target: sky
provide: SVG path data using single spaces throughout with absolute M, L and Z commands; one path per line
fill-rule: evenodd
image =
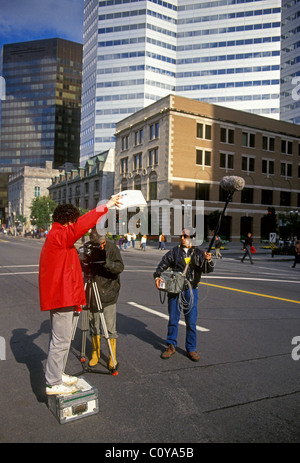
M 0 0 L 0 52 L 3 44 L 58 37 L 80 43 L 83 43 L 82 30 L 83 32 L 83 10 L 84 0 Z

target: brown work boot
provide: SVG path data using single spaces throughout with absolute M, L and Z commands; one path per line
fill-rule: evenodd
M 170 344 L 172 345 L 168 345 L 164 352 L 161 354 L 161 358 L 164 359 L 169 359 L 174 353 L 175 355 L 175 349 L 174 345 Z
M 196 351 L 191 351 L 193 352 L 187 352 L 187 357 L 191 360 L 197 362 L 201 359 L 200 358 Z

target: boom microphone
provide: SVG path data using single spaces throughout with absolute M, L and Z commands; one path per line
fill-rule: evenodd
M 223 218 L 227 207 L 229 202 L 232 200 L 232 197 L 235 191 L 239 191 L 243 189 L 245 185 L 245 181 L 243 178 L 236 176 L 226 176 L 221 179 L 220 185 L 222 189 L 228 192 L 228 195 L 223 211 L 220 213 L 218 223 L 215 230 L 207 250 L 209 253 L 212 247 L 216 236 L 219 231 L 221 224 Z
M 236 176 L 227 176 L 223 177 L 220 183 L 221 188 L 225 190 L 230 192 L 239 191 L 243 189 L 245 185 L 245 181 L 243 178 Z

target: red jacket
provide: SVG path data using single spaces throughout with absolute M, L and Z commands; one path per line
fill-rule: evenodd
M 54 222 L 52 228 L 49 232 L 40 254 L 39 277 L 40 307 L 42 311 L 65 307 L 85 305 L 86 303 L 82 271 L 77 251 L 74 245 L 76 241 L 86 233 L 91 228 L 95 226 L 97 222 L 108 210 L 106 204 L 95 209 L 80 217 L 76 223 L 66 226 Z

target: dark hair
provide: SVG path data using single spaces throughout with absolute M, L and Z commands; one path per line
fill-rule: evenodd
M 78 208 L 75 206 L 71 204 L 60 204 L 62 205 L 58 205 L 54 211 L 53 216 L 53 221 L 59 223 L 63 225 L 69 222 L 74 223 L 75 223 L 78 218 L 80 217 L 80 213 Z

